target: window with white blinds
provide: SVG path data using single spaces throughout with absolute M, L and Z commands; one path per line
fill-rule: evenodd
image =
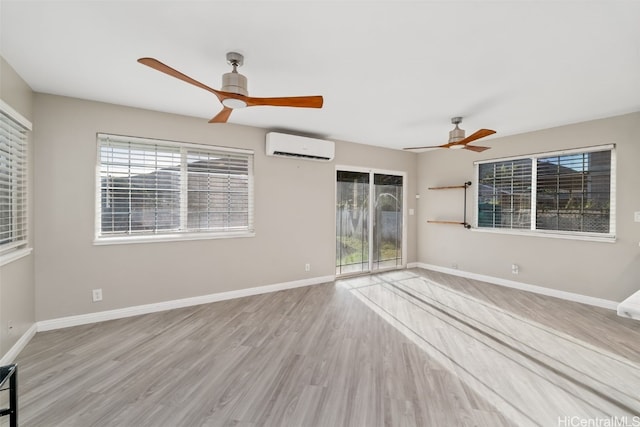
M 516 229 L 536 231 L 540 233 L 615 239 L 615 145 L 603 146 L 534 155 L 524 157 L 476 162 L 477 180 L 476 224 L 481 229 L 512 230 Z
M 530 159 L 514 159 L 480 164 L 478 168 L 478 212 L 477 219 L 479 227 L 522 229 L 529 229 L 531 225 L 531 204 L 532 196 L 531 192 L 532 170 Z
M 27 210 L 28 205 L 27 184 L 28 150 L 27 134 L 30 129 L 30 124 L 2 102 L 0 106 L 0 256 L 4 255 L 27 246 L 28 217 Z
M 98 186 L 96 229 L 97 240 L 109 241 L 122 236 L 128 240 L 138 238 L 145 240 L 150 237 L 191 238 L 229 237 L 253 234 L 253 155 L 251 151 L 121 136 L 98 134 Z

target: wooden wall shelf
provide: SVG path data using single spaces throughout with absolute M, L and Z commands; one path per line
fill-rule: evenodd
M 466 229 L 470 229 L 471 225 L 466 222 L 466 202 L 467 196 L 466 198 L 467 188 L 472 185 L 471 181 L 466 181 L 463 185 L 449 186 L 429 187 L 428 190 L 435 190 L 458 189 L 464 189 L 464 197 L 463 218 L 462 222 L 458 221 L 438 220 L 428 220 L 427 223 L 453 224 L 458 225 L 463 225 Z
M 463 222 L 455 221 L 437 220 L 427 220 L 428 223 L 432 223 L 449 224 L 464 225 L 467 223 Z
M 471 185 L 471 182 L 467 182 L 469 183 L 465 183 L 465 185 L 450 186 L 430 187 L 427 189 L 432 190 L 453 189 L 460 189 L 467 188 L 468 185 Z

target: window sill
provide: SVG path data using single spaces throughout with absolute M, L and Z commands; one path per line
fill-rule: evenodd
M 167 242 L 185 241 L 206 240 L 255 237 L 255 232 L 248 232 L 245 231 L 241 232 L 213 233 L 184 233 L 176 234 L 154 235 L 126 236 L 113 236 L 96 238 L 92 244 L 96 245 L 137 244 L 144 243 Z
M 15 261 L 19 259 L 27 256 L 31 254 L 34 248 L 24 248 L 22 249 L 18 249 L 9 252 L 3 255 L 0 255 L 0 267 Z
M 610 243 L 616 243 L 616 237 L 608 235 L 604 236 L 590 235 L 586 234 L 582 235 L 578 234 L 560 233 L 541 231 L 520 230 L 485 228 L 472 227 L 471 230 L 476 232 L 524 236 L 574 240 L 588 241 Z

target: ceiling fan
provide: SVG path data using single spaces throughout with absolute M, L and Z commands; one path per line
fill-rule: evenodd
M 445 144 L 434 146 L 428 146 L 404 148 L 406 150 L 413 150 L 429 148 L 465 149 L 477 152 L 483 152 L 491 147 L 477 146 L 467 145 L 476 140 L 496 133 L 496 131 L 488 129 L 481 129 L 469 136 L 465 138 L 465 131 L 457 126 L 462 122 L 462 117 L 453 117 L 450 122 L 455 125 L 455 128 L 449 132 L 449 141 Z
M 201 83 L 153 58 L 139 58 L 138 62 L 159 71 L 213 93 L 223 105 L 223 109 L 208 122 L 213 123 L 226 123 L 233 109 L 256 106 L 270 106 L 316 108 L 321 108 L 323 104 L 323 96 L 282 97 L 260 98 L 248 96 L 247 85 L 247 78 L 238 72 L 237 68 L 243 64 L 244 58 L 242 54 L 235 52 L 226 53 L 227 62 L 233 67 L 232 71 L 223 75 L 222 80 L 222 90 L 216 90 Z

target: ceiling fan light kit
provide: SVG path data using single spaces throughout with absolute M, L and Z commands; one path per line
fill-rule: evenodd
M 223 109 L 208 122 L 211 123 L 226 123 L 234 109 L 256 106 L 269 106 L 311 108 L 321 108 L 323 104 L 323 96 L 280 97 L 260 98 L 248 96 L 248 85 L 247 78 L 236 70 L 244 63 L 244 56 L 236 52 L 229 52 L 226 56 L 228 63 L 233 67 L 232 71 L 222 76 L 222 90 L 217 90 L 210 87 L 153 58 L 139 58 L 138 62 L 173 77 L 213 93 L 223 105 Z

